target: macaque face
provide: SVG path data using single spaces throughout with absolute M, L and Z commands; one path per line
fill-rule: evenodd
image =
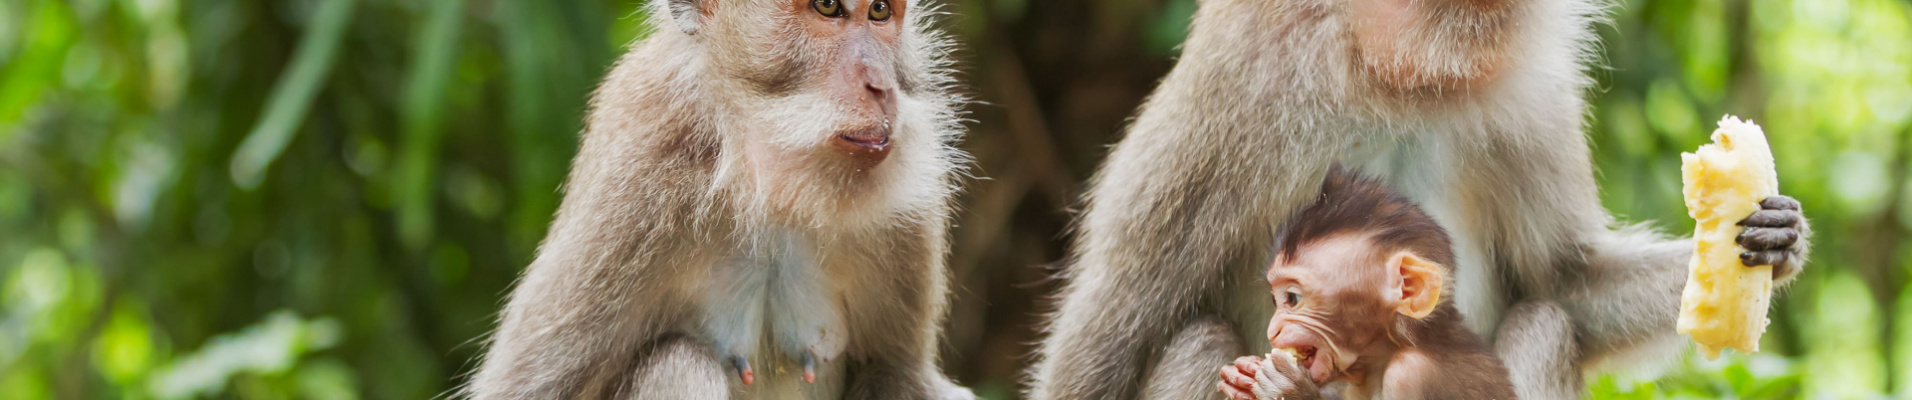
M 1395 348 L 1388 335 L 1401 314 L 1416 318 L 1425 317 L 1438 298 L 1428 298 L 1430 289 L 1438 296 L 1438 276 L 1426 277 L 1423 261 L 1407 252 L 1375 248 L 1365 234 L 1341 234 L 1301 245 L 1292 253 L 1277 258 L 1267 275 L 1276 308 L 1267 332 L 1272 348 L 1292 350 L 1300 364 L 1317 384 L 1340 380 L 1360 381 L 1367 362 L 1384 363 Z
M 903 128 L 899 112 L 900 83 L 899 78 L 907 4 L 904 0 L 778 0 L 770 5 L 733 3 L 715 0 L 719 14 L 724 6 L 765 7 L 733 24 L 741 51 L 728 54 L 740 60 L 715 63 L 752 89 L 750 99 L 740 106 L 739 114 L 758 115 L 736 127 L 749 134 L 759 158 L 842 165 L 854 170 L 867 170 L 885 161 Z

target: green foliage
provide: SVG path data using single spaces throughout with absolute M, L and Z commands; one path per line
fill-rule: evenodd
M 16 0 L 0 2 L 0 238 L 0 357 L 0 398 L 428 398 L 445 392 L 467 370 L 508 286 L 532 255 L 555 208 L 589 93 L 624 45 L 646 33 L 641 1 L 283 0 Z M 1912 258 L 1906 258 L 1912 207 L 1912 5 L 1902 0 L 1623 0 L 1606 26 L 1589 123 L 1605 204 L 1617 214 L 1681 236 L 1692 227 L 1679 203 L 1678 153 L 1698 146 L 1722 113 L 1753 118 L 1770 133 L 1787 193 L 1803 200 L 1817 232 L 1814 263 L 1779 299 L 1761 353 L 1707 362 L 1688 351 L 1666 371 L 1624 371 L 1590 378 L 1592 397 L 1618 399 L 1912 398 Z M 1043 118 L 1008 125 L 1048 127 L 1063 164 L 1091 164 L 1114 131 L 1082 137 L 1079 121 L 1121 121 L 1134 108 L 1120 94 L 1145 92 L 1158 76 L 1083 73 L 1097 67 L 1051 56 L 1063 53 L 1140 72 L 1174 55 L 1199 0 L 950 0 L 966 80 L 989 105 L 974 108 L 978 160 L 995 159 L 1003 115 Z M 987 398 L 1014 398 L 1019 360 L 966 357 L 954 371 Z M 1022 321 L 989 328 L 971 343 L 1026 343 L 1027 318 L 991 310 L 968 322 Z M 955 292 L 1001 307 L 1030 300 L 966 287 Z M 1000 228 L 1040 241 L 1042 222 L 1019 219 Z M 1027 354 L 1013 345 L 995 345 L 988 354 Z M 1026 176 L 1088 176 L 1085 170 L 1035 173 Z

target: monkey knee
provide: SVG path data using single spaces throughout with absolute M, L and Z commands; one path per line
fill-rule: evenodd
M 631 389 L 632 399 L 725 399 L 729 397 L 728 377 L 716 356 L 706 345 L 685 337 L 675 337 L 658 341 L 639 364 L 632 378 Z
M 1220 392 L 1215 389 L 1217 379 L 1215 371 L 1247 351 L 1230 324 L 1217 318 L 1205 317 L 1196 320 L 1180 329 L 1166 342 L 1158 359 L 1151 368 L 1144 379 L 1141 392 L 1143 399 L 1199 399 L 1220 398 Z
M 1225 360 L 1229 360 L 1246 352 L 1246 348 L 1236 334 L 1232 325 L 1217 318 L 1206 317 L 1197 320 L 1178 331 L 1168 342 L 1164 349 L 1162 364 L 1178 362 L 1177 355 L 1196 356 L 1203 358 L 1218 357 Z
M 1573 333 L 1573 324 L 1570 314 L 1559 304 L 1552 302 L 1521 302 L 1510 309 L 1504 317 L 1498 337 L 1502 339 L 1519 339 L 1529 336 L 1540 336 L 1555 338 L 1563 336 L 1571 337 Z
M 1578 345 L 1576 332 L 1570 315 L 1560 305 L 1550 302 L 1522 302 L 1511 309 L 1504 318 L 1494 341 L 1495 352 L 1502 357 L 1510 368 L 1517 370 L 1524 367 L 1556 369 L 1561 368 L 1570 368 L 1578 362 Z
M 1581 379 L 1579 346 L 1573 320 L 1564 308 L 1554 302 L 1522 302 L 1514 306 L 1504 317 L 1494 345 L 1496 354 L 1501 357 L 1511 374 L 1511 379 L 1520 398 L 1556 398 L 1563 399 L 1578 398 L 1583 386 Z

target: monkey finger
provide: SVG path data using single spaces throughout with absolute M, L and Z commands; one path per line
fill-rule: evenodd
M 1246 389 L 1236 387 L 1226 382 L 1218 383 L 1218 389 L 1227 397 L 1232 400 L 1254 400 L 1253 395 Z
M 1251 376 L 1255 373 L 1257 366 L 1261 361 L 1261 357 L 1250 356 L 1238 357 L 1234 362 L 1233 367 L 1245 374 Z
M 1755 212 L 1737 223 L 1739 226 L 1758 227 L 1783 228 L 1794 227 L 1802 218 L 1798 211 L 1788 210 L 1780 210 L 1768 209 Z
M 1773 228 L 1753 227 L 1746 229 L 1735 238 L 1735 242 L 1748 250 L 1756 251 L 1786 249 L 1797 243 L 1800 235 L 1799 230 L 1788 228 Z
M 1255 378 L 1251 375 L 1237 368 L 1231 366 L 1222 368 L 1222 382 L 1244 388 L 1250 387 L 1255 383 Z
M 1745 252 L 1740 255 L 1743 264 L 1747 266 L 1777 265 L 1786 260 L 1789 255 L 1785 250 L 1764 250 L 1762 251 L 1753 251 Z
M 1768 197 L 1760 202 L 1761 208 L 1771 210 L 1791 210 L 1796 211 L 1801 210 L 1801 206 L 1798 201 L 1788 196 L 1782 195 L 1776 195 Z

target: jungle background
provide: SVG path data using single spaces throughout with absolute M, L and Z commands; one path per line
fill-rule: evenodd
M 443 394 L 468 373 L 503 295 L 532 255 L 557 204 L 588 93 L 623 46 L 643 34 L 640 1 L 374 0 L 0 0 L 0 399 L 195 398 L 425 399 Z M 1817 232 L 1813 263 L 1778 300 L 1762 354 L 1706 362 L 1689 353 L 1666 369 L 1591 378 L 1595 398 L 1912 398 L 1912 234 L 1912 3 L 1905 0 L 1618 0 L 1605 26 L 1588 121 L 1605 205 L 1617 215 L 1682 236 L 1692 229 L 1679 200 L 1678 152 L 1696 148 L 1725 112 L 1755 119 L 1769 131 L 1787 193 L 1802 200 Z M 977 100 L 963 147 L 977 157 L 953 238 L 955 293 L 943 352 L 946 371 L 988 399 L 1013 399 L 1065 243 L 1071 205 L 1136 106 L 1172 64 L 1195 0 L 948 0 L 942 24 L 959 40 L 961 77 Z

